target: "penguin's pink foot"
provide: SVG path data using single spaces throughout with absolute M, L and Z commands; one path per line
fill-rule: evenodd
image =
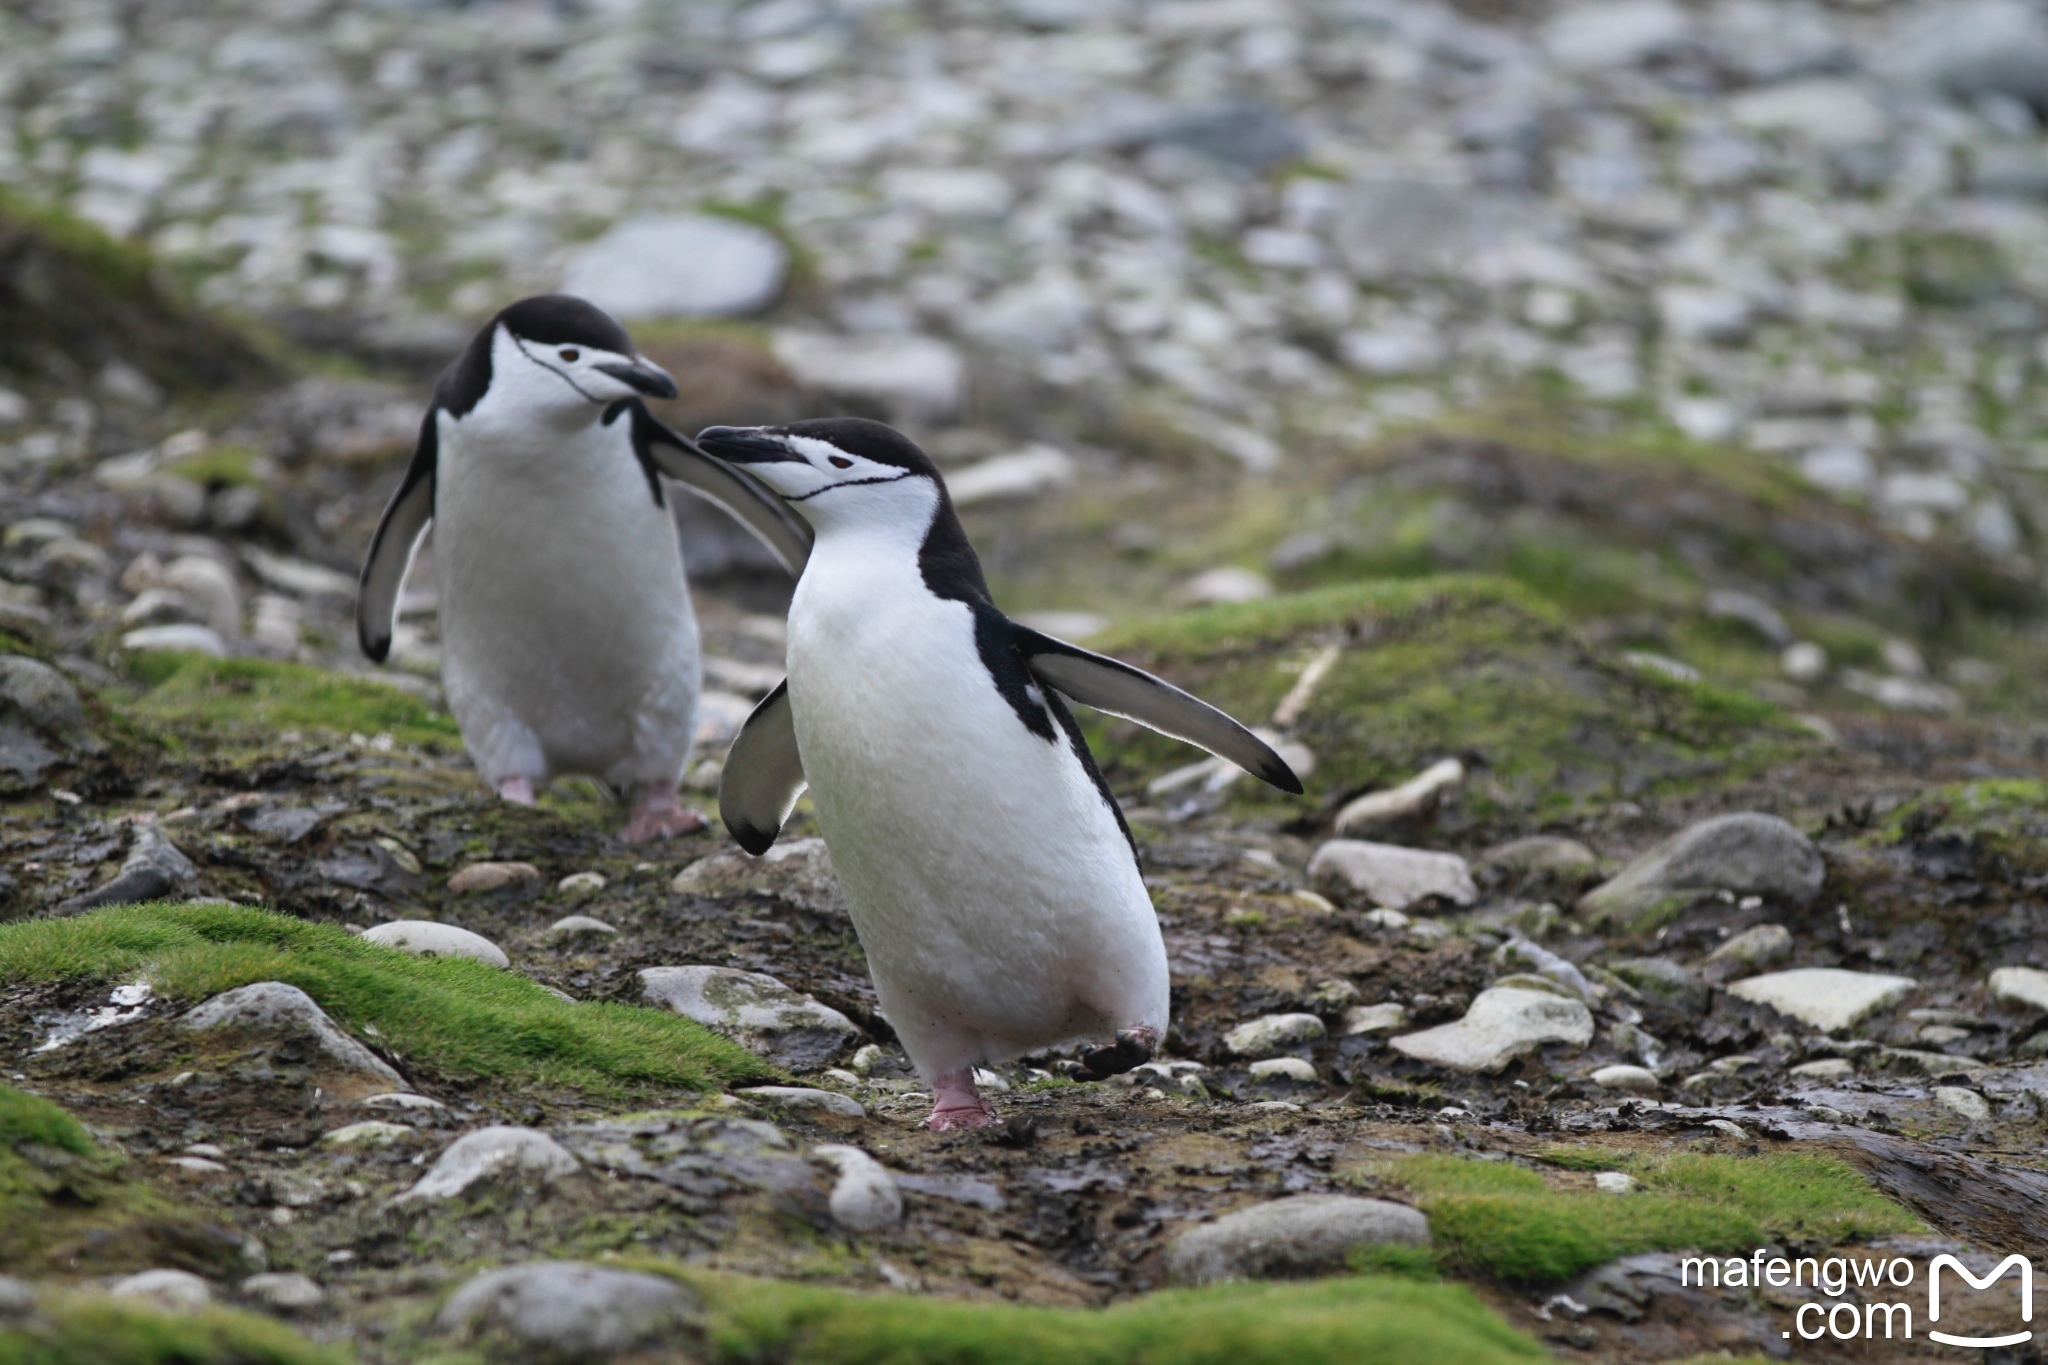
M 972 1129 L 993 1125 L 996 1120 L 993 1108 L 978 1092 L 971 1068 L 939 1077 L 934 1081 L 934 1110 L 922 1126 L 930 1130 L 940 1132 Z
M 634 803 L 623 835 L 628 843 L 639 843 L 658 838 L 668 838 L 705 829 L 707 822 L 702 814 L 683 806 L 673 787 L 665 789 L 641 789 Z
M 533 782 L 527 777 L 509 777 L 500 780 L 496 785 L 497 794 L 502 799 L 518 805 L 529 806 L 536 804 L 536 797 Z
M 1139 1025 L 1131 1029 L 1119 1031 L 1113 1046 L 1084 1050 L 1078 1063 L 1069 1063 L 1066 1070 L 1076 1081 L 1101 1081 L 1115 1075 L 1126 1073 L 1152 1059 L 1158 1039 L 1158 1031 L 1150 1026 Z

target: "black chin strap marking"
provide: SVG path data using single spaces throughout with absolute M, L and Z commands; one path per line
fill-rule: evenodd
M 786 502 L 798 502 L 810 499 L 828 491 L 867 485 L 892 483 L 914 476 L 915 471 L 906 471 L 894 476 L 879 476 L 834 483 L 801 495 L 783 495 Z

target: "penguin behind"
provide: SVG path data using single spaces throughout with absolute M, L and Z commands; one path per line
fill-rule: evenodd
M 708 452 L 745 467 L 803 513 L 818 535 L 789 610 L 787 679 L 752 714 L 727 759 L 719 798 L 723 821 L 750 854 L 767 851 L 806 784 L 873 974 L 881 1008 L 936 1097 L 929 1128 L 979 1127 L 994 1118 L 973 1081 L 974 1067 L 1073 1042 L 1088 1043 L 1073 1074 L 1098 1081 L 1149 1059 L 1168 1027 L 1168 960 L 1128 829 L 1062 696 L 1137 721 L 1226 757 L 1281 789 L 1299 794 L 1301 783 L 1266 743 L 1219 711 L 1143 671 L 1025 628 L 998 610 L 935 466 L 908 438 L 877 422 L 827 419 L 766 428 L 707 428 L 697 439 Z
M 389 654 L 400 592 L 424 532 L 433 525 L 445 691 L 469 751 L 484 779 L 505 799 L 528 805 L 557 774 L 588 774 L 634 796 L 624 836 L 635 842 L 700 829 L 703 818 L 681 804 L 677 789 L 690 756 L 701 675 L 698 634 L 664 475 L 719 503 L 768 543 L 793 573 L 800 570 L 811 542 L 808 528 L 754 479 L 713 459 L 648 413 L 641 396 L 675 397 L 674 379 L 641 357 L 620 323 L 582 299 L 550 294 L 514 302 L 490 321 L 438 381 L 405 477 L 383 515 L 363 566 L 356 616 L 363 653 L 381 663 Z

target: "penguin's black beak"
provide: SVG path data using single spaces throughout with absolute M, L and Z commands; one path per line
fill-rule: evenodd
M 635 363 L 609 362 L 596 365 L 595 369 L 628 385 L 640 393 L 654 398 L 673 399 L 679 392 L 673 377 L 659 367 L 642 360 Z
M 759 428 L 712 426 L 701 430 L 696 438 L 699 445 L 707 451 L 734 464 L 757 464 L 783 462 L 808 463 L 791 451 L 781 439 L 767 434 Z

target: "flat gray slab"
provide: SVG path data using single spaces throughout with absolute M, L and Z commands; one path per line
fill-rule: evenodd
M 1352 1249 L 1372 1244 L 1428 1245 L 1430 1235 L 1426 1217 L 1414 1208 L 1388 1201 L 1330 1195 L 1303 1195 L 1251 1206 L 1185 1232 L 1167 1249 L 1167 1274 L 1176 1284 L 1203 1285 L 1225 1280 L 1297 1277 L 1340 1271 Z

